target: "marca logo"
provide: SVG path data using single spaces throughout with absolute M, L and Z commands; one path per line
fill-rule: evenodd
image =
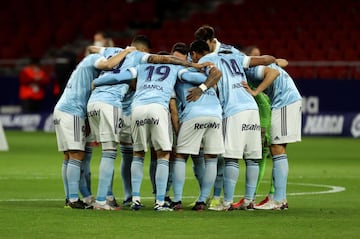
M 336 134 L 334 135 L 342 134 L 344 121 L 344 116 L 330 115 L 308 115 L 306 119 L 306 124 L 304 127 L 304 133 L 307 134 Z

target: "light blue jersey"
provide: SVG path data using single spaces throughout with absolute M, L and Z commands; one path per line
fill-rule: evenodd
M 173 92 L 174 88 L 178 75 L 178 71 L 185 67 L 179 65 L 165 64 L 141 64 L 136 67 L 137 75 L 137 81 L 136 90 L 133 101 L 132 106 L 133 108 L 137 106 L 150 104 L 153 103 L 161 104 L 168 109 L 169 107 L 169 102 Z
M 236 48 L 234 46 L 225 44 L 220 42 L 217 39 L 216 41 L 216 46 L 213 52 L 214 53 L 229 52 L 237 54 L 244 55 L 244 53 L 240 51 Z
M 71 75 L 69 79 L 65 89 L 62 95 L 54 108 L 64 112 L 78 116 L 85 119 L 86 115 L 87 104 L 90 96 L 91 90 L 91 84 L 92 80 L 98 76 L 100 71 L 96 68 L 96 64 L 99 60 L 104 58 L 99 54 L 92 54 L 87 56 L 78 64 L 76 68 Z
M 131 111 L 132 107 L 131 106 L 135 93 L 135 91 L 130 89 L 126 94 L 123 100 L 122 105 L 123 114 L 127 116 L 131 115 Z
M 282 68 L 273 63 L 273 64 L 267 66 L 277 70 L 281 73 L 268 88 L 264 91 L 268 96 L 271 102 L 271 109 L 279 109 L 286 105 L 293 103 L 299 100 L 301 100 L 301 96 L 293 80 L 286 71 Z M 264 78 L 264 66 L 259 66 L 250 68 L 245 71 L 248 79 L 251 84 L 256 87 L 261 83 Z
M 215 91 L 212 87 L 205 91 L 198 100 L 189 102 L 185 99 L 189 93 L 189 89 L 197 86 L 204 82 L 207 78 L 205 74 L 198 72 L 191 68 L 187 68 L 179 71 L 179 81 L 176 83 L 175 88 L 177 98 L 179 117 L 180 122 L 186 121 L 194 118 L 206 116 L 216 117 L 222 120 L 222 109 L 218 98 Z
M 122 102 L 125 95 L 129 89 L 129 85 L 125 83 L 113 84 L 108 84 L 107 86 L 105 81 L 104 85 L 100 85 L 95 88 L 91 95 L 89 102 L 103 102 L 114 106 L 120 108 L 122 107 Z M 141 63 L 143 58 L 146 53 L 135 51 L 128 54 L 113 70 L 109 71 L 102 71 L 100 75 L 96 80 L 97 82 L 101 82 L 102 78 L 105 78 L 110 75 L 119 73 L 123 70 L 128 68 L 133 67 Z M 106 58 L 109 58 L 114 55 L 122 51 L 124 49 L 120 48 L 110 47 L 112 48 L 105 48 L 105 51 L 103 53 Z
M 206 55 L 200 59 L 199 63 L 208 62 L 213 62 L 222 73 L 222 76 L 217 84 L 219 95 L 220 103 L 222 107 L 223 111 L 223 119 L 233 115 L 245 110 L 259 110 L 256 102 L 252 95 L 245 90 L 241 83 L 243 81 L 247 81 L 246 76 L 244 71 L 244 67 L 247 68 L 249 63 L 249 57 L 242 54 L 233 53 L 229 54 L 215 53 L 210 54 Z

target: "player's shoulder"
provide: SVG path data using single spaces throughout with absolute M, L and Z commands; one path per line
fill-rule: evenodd
M 104 56 L 101 56 L 103 55 L 96 53 L 92 53 L 94 54 L 90 54 L 86 56 L 80 61 L 79 65 L 84 65 L 91 64 L 91 65 L 95 63 L 97 61 L 102 58 L 104 58 Z
M 124 50 L 123 48 L 115 47 L 106 47 L 103 54 L 105 55 L 103 56 L 107 56 L 116 54 Z
M 218 55 L 217 54 L 213 52 L 214 53 L 210 53 L 206 55 L 201 58 L 200 59 L 198 63 L 201 63 L 199 64 L 210 61 L 212 62 L 217 60 L 218 59 Z

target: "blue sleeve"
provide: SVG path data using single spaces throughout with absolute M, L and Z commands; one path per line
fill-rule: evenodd
M 264 77 L 264 66 L 255 66 L 250 68 L 244 69 L 246 76 L 248 79 L 249 80 L 258 81 L 262 81 Z
M 116 84 L 136 78 L 136 75 L 134 75 L 134 72 L 129 69 L 129 70 L 122 71 L 119 73 L 107 73 L 100 76 L 93 81 L 95 87 L 103 85 L 111 85 Z
M 207 77 L 207 76 L 202 73 L 198 72 L 194 72 L 186 71 L 181 74 L 181 78 L 184 82 L 185 81 L 195 84 L 200 84 L 206 81 Z

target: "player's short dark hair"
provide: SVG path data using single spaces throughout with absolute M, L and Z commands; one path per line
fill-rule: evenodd
M 197 40 L 193 41 L 190 45 L 189 51 L 191 52 L 193 51 L 200 54 L 205 54 L 205 53 L 210 51 L 210 49 L 208 45 L 205 41 L 201 40 Z
M 202 41 L 213 40 L 211 39 L 215 38 L 215 32 L 214 28 L 208 25 L 204 25 L 197 29 L 194 35 L 196 40 L 204 40 Z
M 177 51 L 178 52 L 184 55 L 186 55 L 188 52 L 188 48 L 186 44 L 182 42 L 178 42 L 174 44 L 172 48 L 171 53 L 173 53 Z
M 140 44 L 144 45 L 148 48 L 151 49 L 151 42 L 149 38 L 147 36 L 143 35 L 138 35 L 134 37 L 132 41 L 132 44 Z

